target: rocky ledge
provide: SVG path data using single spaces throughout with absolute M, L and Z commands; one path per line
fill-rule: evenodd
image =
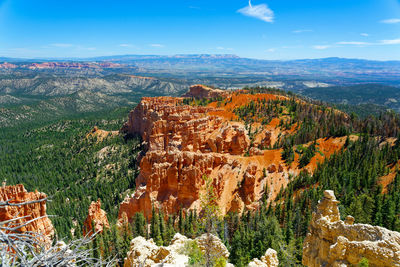
M 327 190 L 324 193 L 324 197 L 319 203 L 317 207 L 317 211 L 313 213 L 308 233 L 303 245 L 303 264 L 308 267 L 331 266 L 357 266 L 363 257 L 367 259 L 370 267 L 389 267 L 400 266 L 400 233 L 388 230 L 382 227 L 365 224 L 354 224 L 354 217 L 348 216 L 345 221 L 341 221 L 337 201 L 333 191 Z

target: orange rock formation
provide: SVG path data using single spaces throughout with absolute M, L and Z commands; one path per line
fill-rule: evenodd
M 86 138 L 91 138 L 89 137 L 96 138 L 98 139 L 96 140 L 100 142 L 102 141 L 107 137 L 110 135 L 110 136 L 114 136 L 119 134 L 119 132 L 117 131 L 107 131 L 100 129 L 99 130 L 97 126 L 93 126 L 95 127 L 86 135 Z
M 91 235 L 94 233 L 101 233 L 104 229 L 105 228 L 109 228 L 109 223 L 105 211 L 101 209 L 101 202 L 99 198 L 96 202 L 92 201 L 91 205 L 89 207 L 88 211 L 88 215 L 84 223 L 83 232 L 84 235 Z M 92 225 L 94 226 L 94 230 L 93 232 Z
M 220 96 L 227 96 L 228 94 L 228 92 L 224 90 L 216 89 L 211 88 L 203 85 L 197 84 L 199 85 L 194 85 L 190 87 L 189 91 L 182 96 L 185 97 L 204 98 L 214 98 Z
M 11 219 L 21 218 L 13 224 L 23 224 L 30 221 L 25 227 L 21 228 L 22 233 L 28 231 L 38 233 L 42 235 L 49 241 L 49 238 L 54 235 L 54 229 L 52 224 L 46 213 L 46 201 L 39 202 L 18 206 L 5 206 L 0 209 L 0 221 L 4 222 Z M 46 194 L 39 192 L 28 192 L 21 183 L 14 186 L 4 186 L 0 187 L 0 201 L 3 202 L 8 201 L 11 203 L 21 203 L 40 200 L 47 198 Z
M 256 123 L 251 127 L 260 129 L 254 138 L 253 147 L 251 147 L 248 130 L 242 122 L 229 120 L 233 117 L 233 109 L 253 99 L 274 99 L 281 96 L 268 94 L 246 95 L 229 92 L 227 104 L 220 109 L 215 101 L 206 107 L 183 105 L 183 98 L 163 97 L 145 97 L 129 115 L 129 119 L 122 129 L 125 133 L 140 134 L 145 145 L 146 153 L 140 160 L 140 174 L 136 181 L 136 191 L 131 195 L 126 197 L 120 206 L 119 219 L 131 219 L 136 212 L 143 212 L 146 217 L 150 218 L 153 205 L 169 214 L 177 212 L 181 209 L 200 209 L 200 198 L 204 183 L 202 176 L 206 175 L 212 178 L 218 203 L 223 214 L 232 211 L 241 211 L 245 208 L 256 209 L 263 194 L 268 194 L 268 200 L 274 199 L 281 188 L 288 184 L 290 174 L 300 173 L 296 160 L 288 167 L 281 159 L 281 149 L 261 150 L 255 146 L 261 145 L 266 148 L 273 145 L 278 135 L 289 133 L 279 128 L 279 120 L 273 119 L 270 124 L 265 126 Z M 345 138 L 317 139 L 318 148 L 324 156 L 318 153 L 305 168 L 312 172 L 319 162 L 344 146 Z M 195 91 L 191 86 L 192 97 Z M 205 95 L 200 91 L 200 96 Z

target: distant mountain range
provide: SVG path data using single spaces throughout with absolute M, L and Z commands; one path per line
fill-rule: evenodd
M 105 93 L 110 95 L 115 94 L 125 94 L 146 96 L 147 95 L 175 95 L 187 90 L 188 85 L 183 82 L 171 82 L 154 78 L 129 75 L 117 74 L 98 77 L 83 77 L 51 75 L 38 74 L 32 77 L 19 77 L 7 76 L 0 79 L 0 94 L 25 95 L 32 95 L 53 96 L 68 95 L 83 90 Z
M 348 82 L 388 82 L 392 84 L 398 84 L 400 80 L 400 61 L 376 61 L 359 59 L 333 58 L 291 60 L 264 60 L 244 58 L 228 54 L 217 55 L 203 54 L 193 55 L 175 55 L 171 56 L 153 55 L 122 55 L 88 58 L 64 59 L 32 59 L 0 58 L 0 62 L 9 62 L 17 68 L 34 69 L 80 69 L 95 69 L 97 74 L 114 69 L 128 73 L 155 75 L 162 76 L 168 75 L 176 77 L 195 77 L 200 78 L 206 76 L 221 77 L 253 76 L 266 78 L 293 79 L 312 79 Z M 3 63 L 3 70 L 11 68 Z M 69 64 L 60 64 L 60 62 L 70 62 Z M 78 62 L 74 65 L 71 62 Z M 48 62 L 58 62 L 50 64 Z

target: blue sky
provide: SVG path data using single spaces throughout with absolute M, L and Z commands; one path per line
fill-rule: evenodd
M 250 2 L 238 0 L 187 0 L 131 1 L 117 0 L 110 1 L 102 0 L 0 0 L 0 56 L 25 57 L 87 57 L 105 55 L 130 54 L 160 54 L 164 55 L 198 53 L 225 54 L 236 54 L 243 57 L 266 59 L 290 59 L 332 57 L 362 58 L 384 60 L 400 60 L 400 0 L 254 0 Z

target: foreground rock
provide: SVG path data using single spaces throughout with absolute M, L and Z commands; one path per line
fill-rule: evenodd
M 370 267 L 378 267 L 400 266 L 400 233 L 388 230 L 382 227 L 367 225 L 369 224 L 353 224 L 354 218 L 348 216 L 345 221 L 341 221 L 337 201 L 333 191 L 328 190 L 324 192 L 324 197 L 318 205 L 317 211 L 313 214 L 308 233 L 303 246 L 303 264 L 310 267 L 329 266 L 357 266 L 363 257 L 367 259 Z
M 105 211 L 101 209 L 101 202 L 99 198 L 96 202 L 92 201 L 90 206 L 89 207 L 88 211 L 88 215 L 84 223 L 83 232 L 84 236 L 89 235 L 91 235 L 95 233 L 99 233 L 103 232 L 104 228 L 109 228 L 109 223 L 106 215 L 107 215 Z M 92 226 L 94 226 L 94 230 L 93 231 Z
M 277 267 L 279 266 L 279 262 L 278 258 L 277 253 L 276 251 L 270 248 L 268 248 L 264 256 L 262 256 L 260 260 L 258 259 L 254 259 L 249 263 L 248 267 Z
M 152 239 L 148 240 L 140 236 L 135 238 L 131 241 L 131 246 L 124 263 L 124 267 L 143 266 L 141 267 L 162 266 L 177 266 L 179 267 L 188 266 L 189 259 L 187 255 L 185 255 L 184 247 L 188 242 L 193 241 L 197 242 L 199 247 L 204 253 L 206 244 L 208 245 L 211 251 L 228 260 L 229 254 L 227 249 L 220 239 L 212 235 L 203 234 L 203 235 L 193 240 L 186 237 L 178 233 L 173 238 L 169 246 L 157 246 Z
M 47 196 L 45 193 L 37 192 L 28 192 L 21 183 L 14 186 L 4 186 L 0 187 L 0 201 L 4 202 L 8 201 L 13 204 L 28 202 L 34 202 L 34 203 L 18 206 L 7 206 L 0 208 L 0 222 L 2 222 L 17 218 L 21 218 L 13 222 L 13 225 L 28 223 L 28 224 L 20 229 L 23 232 L 34 232 L 43 236 L 46 242 L 50 242 L 50 238 L 54 235 L 54 229 L 52 224 L 46 213 L 46 200 Z

